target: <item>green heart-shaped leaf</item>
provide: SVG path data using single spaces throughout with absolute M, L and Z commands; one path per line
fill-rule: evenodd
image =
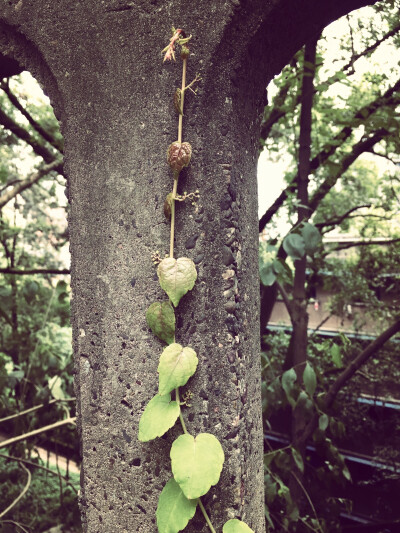
M 259 266 L 259 271 L 261 282 L 264 286 L 271 286 L 276 280 L 276 273 L 274 272 L 273 263 L 271 262 L 269 263 L 263 263 L 263 264 Z
M 192 435 L 186 434 L 179 436 L 173 443 L 170 451 L 172 472 L 176 481 L 188 499 L 195 499 L 207 493 L 210 487 L 218 483 L 224 460 L 224 453 L 220 443 L 214 435 L 206 433 L 201 433 L 195 439 Z
M 184 529 L 195 513 L 198 499 L 191 500 L 187 499 L 179 486 L 172 477 L 167 483 L 160 494 L 156 513 L 157 525 L 159 533 L 176 533 Z
M 66 396 L 61 386 L 62 384 L 62 378 L 59 376 L 53 376 L 48 382 L 48 387 L 54 399 L 62 400 L 66 398 Z
M 301 230 L 301 234 L 304 240 L 305 246 L 305 250 L 307 254 L 311 255 L 315 253 L 319 247 L 322 239 L 321 235 L 318 229 L 312 224 L 305 222 Z
M 150 305 L 146 313 L 146 321 L 153 333 L 159 338 L 169 344 L 174 343 L 175 331 L 175 316 L 173 308 L 168 300 L 164 302 L 156 302 Z
M 293 394 L 297 377 L 296 371 L 292 368 L 289 370 L 284 372 L 281 379 L 282 387 L 284 390 L 288 401 L 294 409 L 296 404 L 296 400 L 294 399 Z
M 162 260 L 158 267 L 157 272 L 162 289 L 166 292 L 175 307 L 179 304 L 180 299 L 190 290 L 194 287 L 195 282 L 197 278 L 197 273 L 195 265 L 191 259 L 182 257 L 177 259 L 171 258 L 166 258 Z
M 138 437 L 141 442 L 147 442 L 163 435 L 174 425 L 180 413 L 180 407 L 176 401 L 171 401 L 171 395 L 166 395 L 162 396 L 158 395 L 154 396 L 147 405 L 139 421 L 139 435 Z
M 241 521 L 237 519 L 231 519 L 224 524 L 222 533 L 254 533 L 254 532 L 248 525 Z
M 304 257 L 305 251 L 305 243 L 303 237 L 297 234 L 291 233 L 287 235 L 283 241 L 283 247 L 287 254 L 294 260 L 299 260 Z
M 311 365 L 307 362 L 303 373 L 303 380 L 306 391 L 309 395 L 312 398 L 314 394 L 316 389 L 317 384 L 317 380 L 315 372 Z
M 158 368 L 159 376 L 159 394 L 162 395 L 166 394 L 178 387 L 185 385 L 190 377 L 195 373 L 198 363 L 198 359 L 195 351 L 188 347 L 182 347 L 180 344 L 174 343 L 165 348 L 161 356 Z

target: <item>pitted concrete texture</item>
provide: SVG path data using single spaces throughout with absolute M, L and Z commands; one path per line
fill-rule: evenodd
M 33 72 L 52 100 L 65 140 L 65 168 L 68 178 L 72 264 L 72 304 L 79 424 L 83 456 L 81 508 L 85 532 L 156 532 L 155 513 L 158 495 L 170 475 L 169 448 L 179 428 L 150 443 L 140 443 L 137 437 L 140 414 L 157 389 L 157 364 L 163 347 L 146 326 L 145 313 L 150 303 L 164 299 L 151 260 L 152 251 L 168 252 L 169 226 L 163 215 L 163 202 L 173 183 L 165 160 L 166 149 L 177 137 L 177 121 L 171 97 L 180 84 L 181 62 L 162 64 L 161 51 L 169 40 L 172 24 L 193 34 L 188 70 L 188 82 L 199 72 L 202 77 L 197 96 L 186 94 L 183 139 L 193 145 L 192 163 L 180 177 L 179 192 L 200 190 L 200 199 L 196 210 L 188 203 L 178 205 L 175 255 L 193 258 L 199 272 L 195 289 L 183 298 L 177 310 L 177 342 L 194 347 L 199 357 L 198 371 L 188 385 L 193 394 L 192 406 L 183 412 L 190 432 L 209 431 L 220 439 L 227 457 L 219 484 L 203 499 L 218 532 L 228 518 L 241 517 L 257 533 L 264 533 L 263 452 L 260 389 L 258 303 L 259 297 L 256 169 L 260 120 L 268 81 L 306 40 L 321 30 L 326 23 L 352 9 L 368 3 L 362 0 L 230 0 L 193 2 L 188 0 L 11 0 L 0 4 L 0 53 Z M 208 531 L 199 512 L 185 530 L 190 533 Z

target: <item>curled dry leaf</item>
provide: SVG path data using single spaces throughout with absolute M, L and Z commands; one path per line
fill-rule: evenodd
M 166 197 L 164 204 L 164 214 L 168 221 L 171 217 L 172 206 L 173 198 L 173 194 L 171 193 L 169 193 Z
M 177 141 L 170 144 L 167 151 L 167 161 L 169 165 L 174 172 L 180 172 L 183 168 L 188 166 L 190 162 L 192 151 L 191 145 L 187 142 L 180 143 Z

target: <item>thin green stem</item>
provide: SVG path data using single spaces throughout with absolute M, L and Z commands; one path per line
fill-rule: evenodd
M 178 132 L 178 142 L 182 144 L 182 136 L 183 118 L 184 100 L 184 96 L 186 85 L 186 74 L 187 62 L 187 58 L 184 58 L 183 61 L 182 77 L 181 96 L 181 113 L 179 113 Z
M 181 408 L 180 411 L 179 416 L 183 432 L 185 433 L 183 434 L 188 434 L 188 433 L 183 417 L 181 410 Z M 176 401 L 180 407 L 180 401 L 179 388 L 176 388 L 175 391 L 176 397 Z
M 209 528 L 212 533 L 216 533 L 216 532 L 204 507 L 202 503 L 200 498 L 199 497 L 198 503 L 201 510 Z
M 170 258 L 173 258 L 174 250 L 174 243 L 175 221 L 175 197 L 177 192 L 177 188 L 179 176 L 179 172 L 175 172 L 174 175 L 174 181 L 172 194 L 171 211 L 171 218 L 170 241 Z

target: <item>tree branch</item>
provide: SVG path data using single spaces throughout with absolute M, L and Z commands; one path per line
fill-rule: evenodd
M 388 32 L 381 38 L 377 40 L 371 45 L 367 47 L 361 52 L 357 54 L 352 54 L 350 61 L 341 69 L 344 71 L 350 70 L 354 70 L 353 66 L 356 61 L 362 57 L 367 55 L 374 51 L 378 46 L 391 37 L 397 34 L 400 30 L 400 24 L 399 24 Z
M 337 394 L 350 379 L 360 367 L 364 365 L 370 357 L 376 353 L 388 340 L 400 331 L 400 318 L 395 323 L 388 328 L 378 337 L 367 346 L 347 367 L 337 378 L 330 387 L 325 397 L 325 408 L 328 409 L 332 406 Z M 305 443 L 317 427 L 319 418 L 319 413 L 315 413 L 306 427 L 302 436 L 302 443 Z
M 355 373 L 360 367 L 364 365 L 369 358 L 375 353 L 392 337 L 400 331 L 400 318 L 394 324 L 387 329 L 364 349 L 348 366 L 337 378 L 333 384 L 331 385 L 325 398 L 325 407 L 328 408 L 332 405 L 338 392 L 342 389 L 345 384 Z
M 400 102 L 400 97 L 397 93 L 400 89 L 400 79 L 382 95 L 378 96 L 376 99 L 360 108 L 354 115 L 351 121 L 351 125 L 344 126 L 341 131 L 333 137 L 332 141 L 325 144 L 325 147 L 311 160 L 311 169 L 315 171 L 319 167 L 326 162 L 329 157 L 335 153 L 339 145 L 341 146 L 350 136 L 354 130 L 357 127 L 364 122 L 380 108 L 390 105 L 396 105 Z
M 396 165 L 400 165 L 400 160 L 397 161 L 392 159 L 392 158 L 385 154 L 382 154 L 377 152 L 372 149 L 368 151 L 373 155 L 381 157 L 389 161 L 393 164 Z
M 65 419 L 32 431 L 0 442 L 0 448 L 6 447 L 10 445 L 20 441 L 56 428 L 64 425 L 71 424 L 75 424 L 76 420 L 76 417 L 72 417 Z
M 42 268 L 21 270 L 13 268 L 0 268 L 0 274 L 21 275 L 45 274 L 64 275 L 70 275 L 70 269 L 46 269 Z
M 62 168 L 62 160 L 57 159 L 52 162 L 44 166 L 36 172 L 25 179 L 16 184 L 10 191 L 6 192 L 0 196 L 0 209 L 16 196 L 26 189 L 30 187 L 40 179 L 51 171 L 55 171 L 60 172 L 59 169 Z
M 69 402 L 73 402 L 77 400 L 74 396 L 73 398 L 59 399 L 53 399 L 48 402 L 44 404 L 40 404 L 20 412 L 8 416 L 1 419 L 0 418 L 0 423 L 25 415 L 40 409 L 44 407 L 47 407 L 52 404 L 56 403 Z
M 363 204 L 365 205 L 361 205 L 353 207 L 343 214 L 337 217 L 336 219 L 332 219 L 324 222 L 314 224 L 318 228 L 322 228 L 328 226 L 335 226 L 340 224 L 353 212 L 359 209 L 364 208 L 370 208 L 372 204 Z
M 22 491 L 7 508 L 0 513 L 0 519 L 4 516 L 21 500 L 28 490 L 30 486 L 31 482 L 31 477 L 32 477 L 30 472 L 22 462 L 20 464 L 27 474 L 28 475 L 26 484 L 23 490 Z
M 400 242 L 400 237 L 395 239 L 390 239 L 376 240 L 364 241 L 354 242 L 346 244 L 331 248 L 324 253 L 324 256 L 340 250 L 348 249 L 352 247 L 364 246 L 377 245 L 388 245 Z
M 390 134 L 386 129 L 382 128 L 375 132 L 372 136 L 361 140 L 353 146 L 351 152 L 345 155 L 342 160 L 337 166 L 337 170 L 331 173 L 325 181 L 318 188 L 310 200 L 310 210 L 312 214 L 315 211 L 319 204 L 344 173 L 361 154 L 368 151 L 373 146 L 382 140 L 386 136 Z
M 41 465 L 28 460 L 19 458 L 11 455 L 0 453 L 0 457 L 14 461 L 34 467 L 42 470 L 48 473 L 56 476 L 64 480 L 68 486 L 70 486 L 75 493 L 78 493 L 76 489 L 66 476 L 61 475 L 60 473 L 48 468 Z
M 18 99 L 12 92 L 8 84 L 4 79 L 0 83 L 0 87 L 6 94 L 8 98 L 15 108 L 19 110 L 23 116 L 24 116 L 39 135 L 52 146 L 61 153 L 63 153 L 62 147 L 59 142 L 46 131 L 31 115 L 26 108 L 22 105 Z
M 289 111 L 286 109 L 282 109 L 281 107 L 288 93 L 290 86 L 290 82 L 287 82 L 280 90 L 274 100 L 274 105 L 265 119 L 262 123 L 261 127 L 260 136 L 264 141 L 268 138 L 274 124 Z M 374 51 L 378 46 L 391 37 L 397 34 L 400 30 L 400 24 L 399 24 L 381 38 L 371 45 L 367 47 L 361 52 L 357 54 L 353 54 L 349 62 L 343 66 L 339 72 L 341 73 L 349 71 L 354 72 L 353 66 L 356 61 Z M 338 81 L 338 73 L 335 73 L 327 80 L 322 84 L 324 85 L 328 84 L 329 86 Z M 298 93 L 292 107 L 294 109 L 300 102 L 300 95 Z M 319 88 L 317 85 L 314 92 L 318 92 Z
M 28 131 L 18 124 L 12 119 L 0 108 L 0 124 L 13 133 L 17 137 L 31 146 L 35 153 L 39 156 L 43 158 L 46 163 L 53 163 L 55 160 L 55 155 L 47 148 L 43 145 L 38 142 Z M 56 170 L 61 174 L 63 174 L 63 166 L 62 161 L 58 160 L 58 167 L 54 170 Z
M 400 88 L 400 79 L 382 95 L 378 97 L 373 101 L 359 109 L 353 116 L 351 120 L 351 126 L 345 126 L 333 139 L 330 143 L 326 143 L 324 148 L 310 161 L 310 168 L 313 173 L 335 153 L 338 147 L 338 142 L 342 145 L 350 136 L 355 128 L 359 126 L 362 122 L 366 120 L 381 107 L 389 105 L 394 105 L 398 103 L 400 99 L 399 95 L 395 94 Z M 259 222 L 259 232 L 261 232 L 270 221 L 274 215 L 284 203 L 288 197 L 288 195 L 296 190 L 296 184 L 299 177 L 296 175 L 293 180 L 268 209 L 261 218 Z M 358 154 L 347 166 L 347 167 L 363 152 L 368 151 L 381 139 L 377 139 L 375 135 L 385 133 L 382 137 L 390 134 L 386 129 L 380 127 L 370 138 L 371 145 L 368 144 L 367 140 L 363 150 L 358 152 Z M 353 147 L 352 154 L 355 149 L 362 141 Z

